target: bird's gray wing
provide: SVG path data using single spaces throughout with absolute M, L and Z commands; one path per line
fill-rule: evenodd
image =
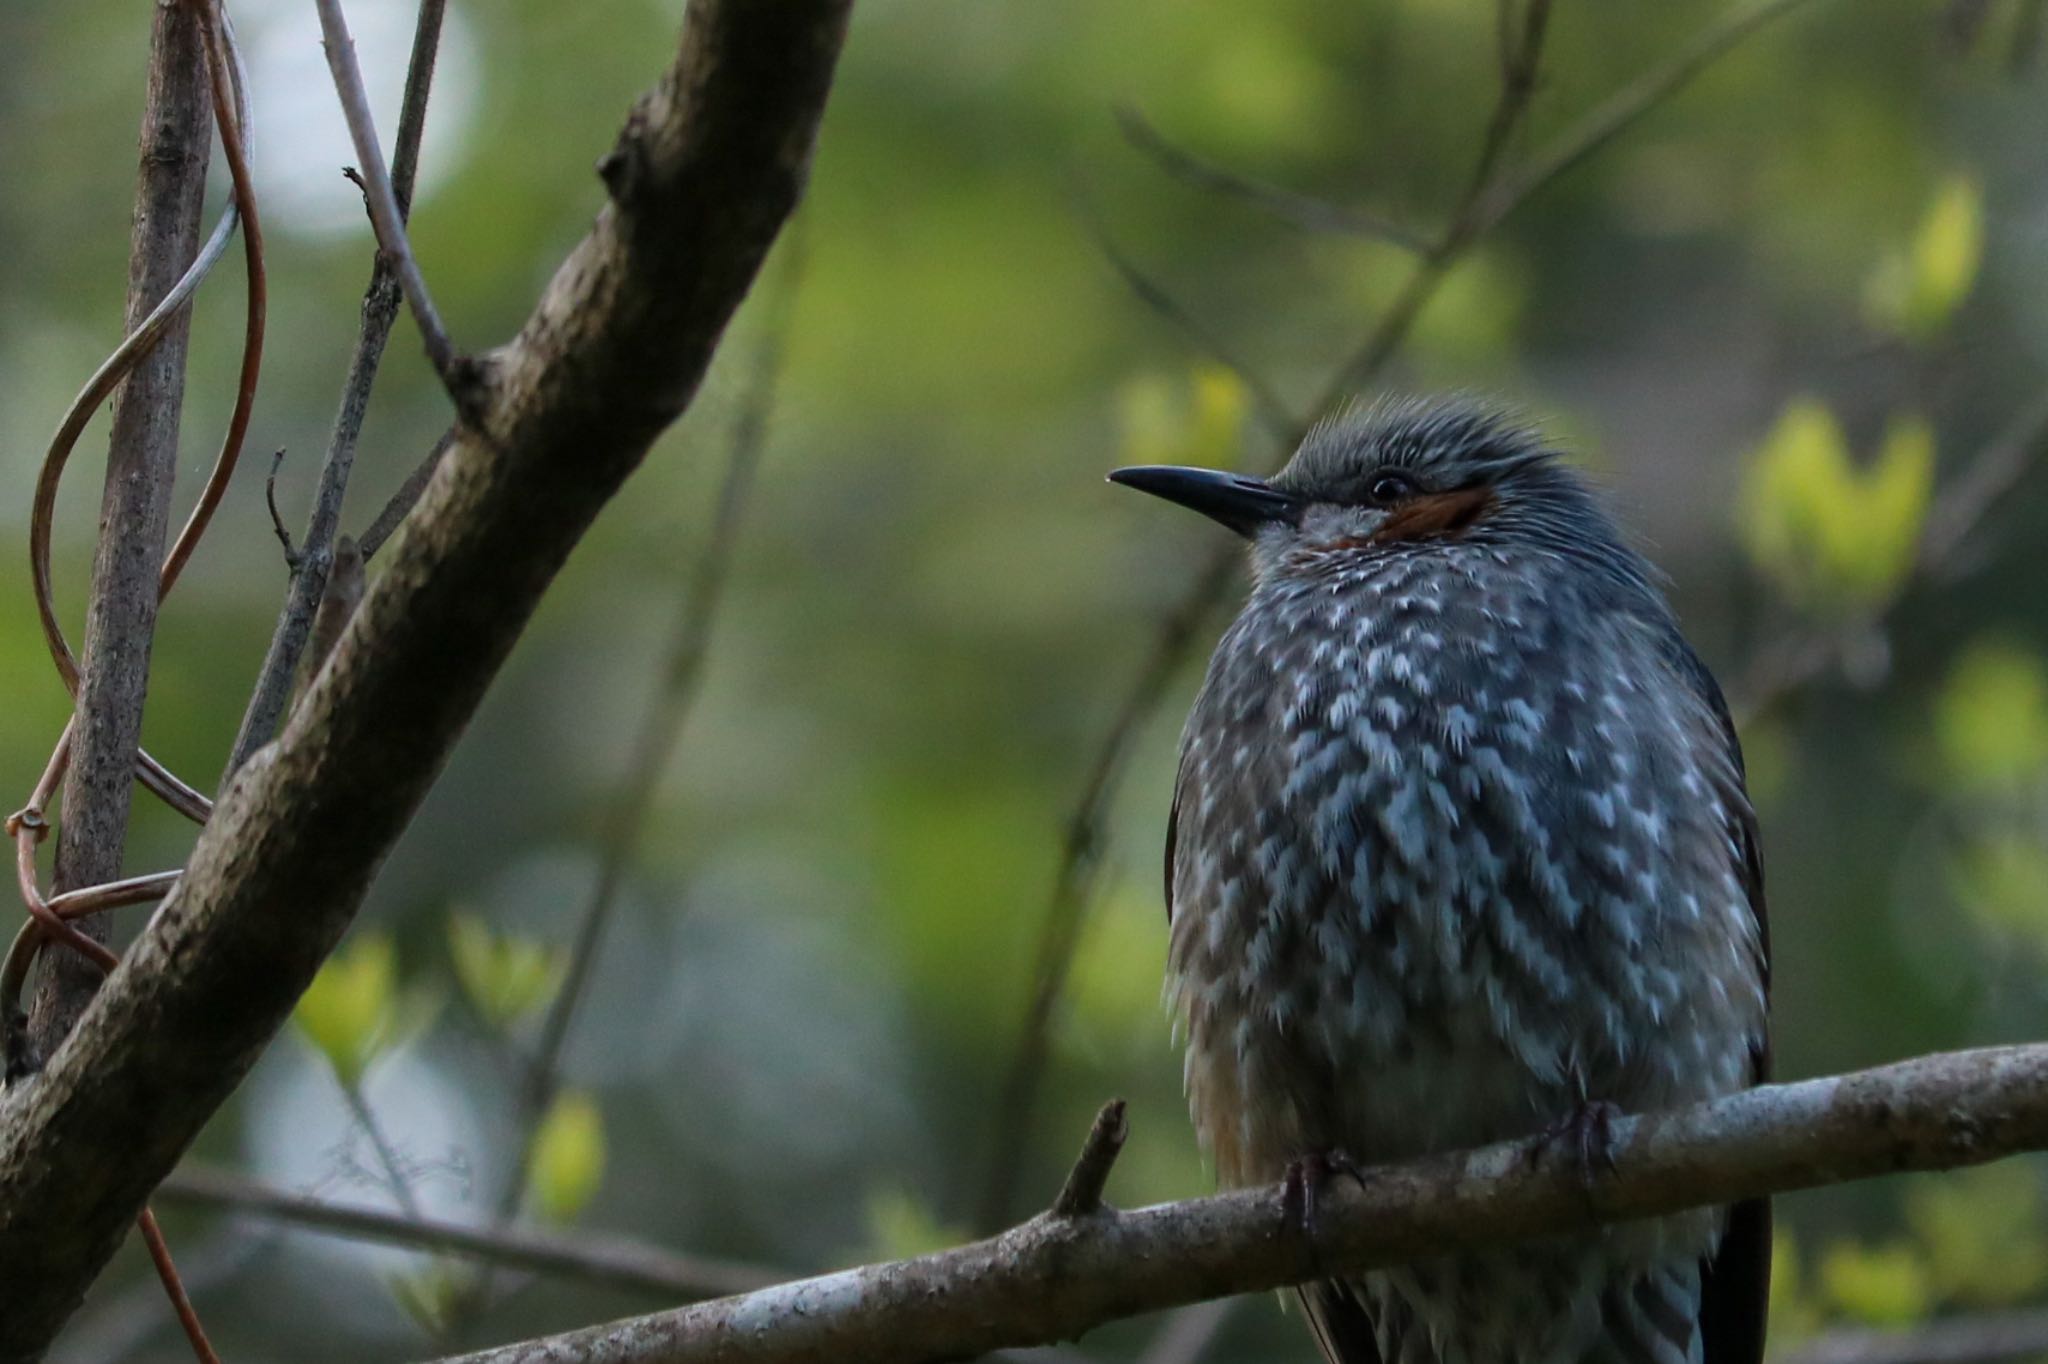
M 1704 1364 L 1757 1364 L 1762 1359 L 1766 1335 L 1772 1241 L 1772 1217 L 1769 1199 L 1753 1199 L 1732 1205 L 1722 1237 L 1703 1266 L 1699 1323 Z M 1715 793 L 1733 822 L 1730 830 L 1742 861 L 1741 874 L 1757 930 L 1762 981 L 1767 999 L 1770 982 L 1770 939 L 1758 824 L 1746 791 L 1742 755 L 1732 716 L 1717 682 L 1697 655 L 1679 637 L 1675 662 L 1717 720 L 1733 773 L 1734 789 Z M 1761 1084 L 1770 1079 L 1771 1057 L 1768 1033 L 1752 1046 L 1752 1081 Z

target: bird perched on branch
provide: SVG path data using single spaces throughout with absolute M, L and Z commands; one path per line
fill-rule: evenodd
M 1185 1083 L 1198 1135 L 1226 1186 L 1286 1180 L 1312 1226 L 1315 1183 L 1349 1167 L 1529 1136 L 1536 1158 L 1575 1149 L 1583 1176 L 1597 1179 L 1609 1117 L 1703 1100 L 1759 1083 L 1766 1075 L 1768 950 L 1757 834 L 1735 732 L 1719 688 L 1681 634 L 1651 566 L 1625 544 L 1580 477 L 1533 433 L 1471 403 L 1391 402 L 1324 423 L 1270 482 L 1211 470 L 1141 466 L 1110 477 L 1201 512 L 1249 539 L 1254 588 L 1216 650 L 1184 733 L 1168 838 L 1169 991 L 1186 1038 Z M 1770 1247 L 1768 1204 L 1756 1201 L 1320 1282 L 1299 1290 L 1308 1321 L 1331 1364 L 1756 1364 L 1762 1349 Z

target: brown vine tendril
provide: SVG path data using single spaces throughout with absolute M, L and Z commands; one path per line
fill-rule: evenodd
M 267 307 L 263 238 L 248 163 L 251 124 L 245 71 L 230 21 L 220 0 L 191 0 L 200 26 L 213 110 L 232 181 L 232 198 L 215 229 L 180 279 L 86 382 L 60 423 L 39 471 L 30 518 L 30 560 L 38 614 L 58 675 L 74 699 L 79 688 L 79 665 L 56 617 L 51 570 L 51 532 L 58 486 L 69 457 L 92 414 L 161 339 L 225 251 L 238 222 L 242 229 L 247 278 L 244 340 L 235 403 L 213 469 L 159 571 L 158 599 L 166 598 L 211 523 L 235 470 L 246 438 L 260 373 Z M 69 765 L 76 714 L 65 726 L 26 806 L 6 819 L 5 831 L 15 844 L 18 888 L 27 916 L 0 966 L 0 1045 L 9 1082 L 27 1069 L 20 1051 L 20 1000 L 31 965 L 45 942 L 60 942 L 108 972 L 118 966 L 118 955 L 72 926 L 71 919 L 166 896 L 182 874 L 175 871 L 133 877 L 44 897 L 35 854 L 51 828 L 46 812 Z M 199 1364 L 219 1364 L 149 1207 L 136 1220 L 158 1276 Z M 203 825 L 212 811 L 209 799 L 138 748 L 138 775 L 145 787 L 181 813 Z

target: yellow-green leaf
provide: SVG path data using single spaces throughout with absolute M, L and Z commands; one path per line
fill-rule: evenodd
M 1934 704 L 1934 731 L 1946 779 L 1958 786 L 1968 788 L 2009 787 L 2048 774 L 2048 669 L 2037 654 L 2014 644 L 1986 640 L 1970 647 L 1954 665 Z
M 1821 1260 L 1819 1276 L 1824 1297 L 1842 1314 L 1867 1325 L 1898 1326 L 1918 1321 L 1928 1314 L 1932 1301 L 1928 1267 L 1916 1248 L 1902 1241 L 1869 1247 L 1849 1240 L 1833 1243 Z
M 415 1323 L 430 1334 L 438 1334 L 452 1322 L 476 1286 L 475 1276 L 471 1271 L 444 1261 L 437 1260 L 415 1271 L 387 1276 L 386 1283 L 395 1300 Z
M 303 996 L 294 1012 L 295 1023 L 312 1044 L 326 1057 L 345 1086 L 358 1084 L 368 1066 L 392 1040 L 397 1013 L 395 950 L 388 936 L 368 933 L 328 958 Z
M 591 1096 L 567 1091 L 557 1097 L 536 1129 L 528 1173 L 529 1195 L 534 1206 L 549 1220 L 568 1221 L 584 1208 L 602 1183 L 606 1153 L 603 1116 Z
M 475 1012 L 494 1028 L 504 1028 L 549 1002 L 558 990 L 566 967 L 566 957 L 556 949 L 510 935 L 496 935 L 479 916 L 457 912 L 449 918 L 449 943 L 458 985 Z
M 1939 333 L 1974 286 L 1981 264 L 1984 236 L 1982 190 L 1975 180 L 1963 174 L 1947 178 L 1939 187 L 1909 244 L 1882 259 L 1866 286 L 1866 311 L 1874 325 L 1915 340 L 1926 340 Z
M 1912 565 L 1932 491 L 1934 440 L 1927 423 L 1911 416 L 1892 421 L 1879 455 L 1860 471 L 1852 461 L 1846 437 L 1832 411 L 1816 399 L 1804 397 L 1792 401 L 1749 462 L 1740 505 L 1742 532 L 1754 562 L 1792 600 L 1810 608 L 1838 612 L 1879 603 L 1893 593 Z
M 2048 1282 L 2048 1233 L 2042 1226 L 2041 1190 L 2035 1168 L 2016 1160 L 1954 1172 L 1910 1187 L 1905 1204 L 1906 1219 L 1924 1247 L 1933 1286 L 1943 1300 L 1982 1307 L 2011 1306 L 2033 1299 Z

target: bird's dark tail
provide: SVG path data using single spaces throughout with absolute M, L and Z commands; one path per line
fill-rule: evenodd
M 1332 1280 L 1301 1286 L 1297 1291 L 1302 1308 L 1324 1358 L 1329 1364 L 1382 1364 L 1382 1357 L 1374 1325 L 1359 1298 L 1350 1286 L 1341 1281 Z

